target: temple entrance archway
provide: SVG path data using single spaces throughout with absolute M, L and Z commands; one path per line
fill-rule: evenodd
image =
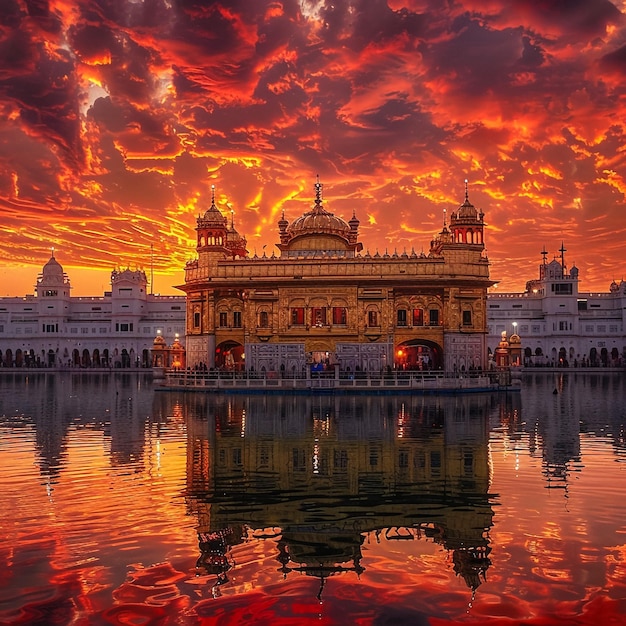
M 308 353 L 306 354 L 307 362 L 310 367 L 311 372 L 320 372 L 333 370 L 335 363 L 335 354 L 332 346 L 329 342 L 322 340 L 317 340 L 310 342 L 307 346 Z
M 419 339 L 415 339 L 400 343 L 395 347 L 394 360 L 394 366 L 396 369 L 409 370 L 431 370 L 442 369 L 443 365 L 443 351 L 437 343 L 429 340 Z
M 243 370 L 245 367 L 245 358 L 243 345 L 237 342 L 230 340 L 221 343 L 216 347 L 215 354 L 215 364 L 218 369 L 233 370 Z

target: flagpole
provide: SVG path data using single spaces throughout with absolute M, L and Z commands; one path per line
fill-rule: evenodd
M 154 271 L 153 250 L 153 245 L 151 242 L 151 295 L 155 294 L 154 293 Z

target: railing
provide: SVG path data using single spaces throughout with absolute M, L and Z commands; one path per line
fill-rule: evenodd
M 291 280 L 295 278 L 308 279 L 345 280 L 346 276 L 355 277 L 405 279 L 409 276 L 431 280 L 433 276 L 433 269 L 446 263 L 444 257 L 435 257 L 400 255 L 381 256 L 359 255 L 350 258 L 340 257 L 250 257 L 236 260 L 222 261 L 214 269 L 195 261 L 187 264 L 185 268 L 185 281 L 190 282 L 210 279 L 214 281 L 229 280 L 233 278 L 250 278 L 256 281 L 267 282 L 282 279 Z M 480 276 L 486 278 L 488 274 L 488 261 L 481 257 L 478 262 Z M 464 277 L 464 265 L 459 263 L 450 263 L 451 273 Z M 473 271 L 470 276 L 476 276 Z
M 346 391 L 355 390 L 369 391 L 384 390 L 405 390 L 409 391 L 432 390 L 482 390 L 511 385 L 511 377 L 506 372 L 498 370 L 489 372 L 458 374 L 439 372 L 417 372 L 393 371 L 388 373 L 373 375 L 358 373 L 352 374 L 343 372 L 335 374 L 321 373 L 312 373 L 308 376 L 281 376 L 273 371 L 263 375 L 246 372 L 199 372 L 192 370 L 166 370 L 163 375 L 162 388 L 186 389 L 227 390 L 245 389 L 254 390 L 342 390 Z

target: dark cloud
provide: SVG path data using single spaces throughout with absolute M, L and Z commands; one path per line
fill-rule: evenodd
M 12 27 L 0 30 L 0 58 L 4 59 L 0 73 L 0 99 L 10 111 L 9 118 L 19 120 L 30 132 L 41 136 L 62 151 L 65 159 L 75 167 L 80 167 L 82 160 L 78 98 L 79 89 L 75 73 L 75 64 L 70 52 L 60 46 L 56 36 L 58 21 L 56 17 L 50 16 L 46 2 L 26 2 L 26 11 L 11 10 L 11 6 L 5 9 L 4 17 Z
M 612 70 L 620 72 L 622 75 L 626 75 L 626 44 L 618 48 L 618 49 L 603 56 L 600 60 L 600 66 L 606 70 Z
M 623 20 L 623 16 L 612 1 L 606 0 L 518 0 L 512 3 L 514 9 L 528 16 L 531 21 L 541 26 L 546 25 L 558 28 L 564 34 L 575 35 L 586 40 L 590 38 L 604 36 L 608 25 L 617 23 Z
M 111 28 L 103 24 L 97 26 L 92 24 L 81 24 L 71 27 L 68 31 L 68 37 L 71 43 L 75 55 L 82 61 L 88 64 L 103 62 L 110 63 L 113 56 L 121 57 L 122 53 L 120 42 Z
M 486 90 L 503 91 L 511 81 L 511 74 L 515 72 L 527 50 L 521 29 L 511 29 L 497 30 L 487 27 L 478 20 L 464 16 L 454 21 L 454 36 L 447 40 L 433 45 L 426 55 L 430 74 L 433 78 L 442 75 L 448 77 L 453 88 L 459 94 L 465 93 L 469 97 L 480 95 Z
M 529 36 L 523 36 L 522 38 L 523 50 L 519 60 L 519 65 L 528 68 L 539 68 L 545 61 L 545 54 L 541 47 L 533 42 Z

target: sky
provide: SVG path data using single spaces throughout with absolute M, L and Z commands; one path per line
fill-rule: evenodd
M 485 213 L 487 253 L 498 291 L 520 291 L 536 274 L 544 245 L 550 261 L 564 244 L 566 265 L 579 267 L 581 291 L 607 291 L 611 281 L 626 278 L 626 0 L 222 0 L 1 0 L 0 5 L 0 296 L 32 294 L 37 274 L 53 252 L 70 277 L 74 295 L 100 295 L 109 288 L 112 269 L 139 268 L 154 277 L 153 292 L 178 294 L 186 261 L 195 258 L 195 219 L 210 206 L 212 184 L 218 205 L 247 239 L 250 255 L 275 252 L 281 213 L 290 221 L 312 208 L 317 174 L 323 185 L 324 208 L 347 220 L 357 214 L 364 251 L 428 251 L 431 238 L 442 229 L 444 209 L 450 214 L 463 202 L 467 178 L 470 202 Z

